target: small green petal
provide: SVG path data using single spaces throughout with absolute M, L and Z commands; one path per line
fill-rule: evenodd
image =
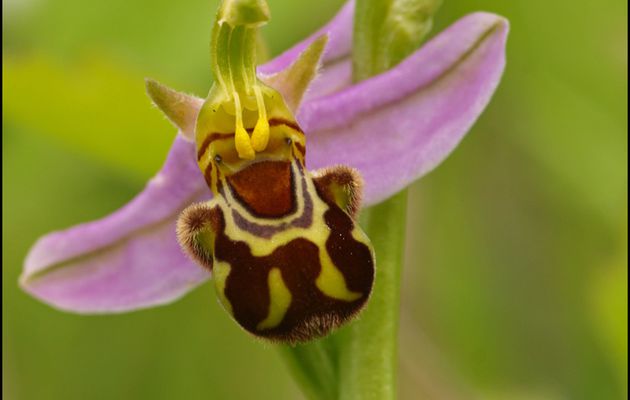
M 289 67 L 273 75 L 260 78 L 263 82 L 279 91 L 283 96 L 286 103 L 292 111 L 296 111 L 310 83 L 315 77 L 320 64 L 320 60 L 328 41 L 328 35 L 322 35 L 310 44 Z
M 151 79 L 145 79 L 147 93 L 153 102 L 184 135 L 188 140 L 193 140 L 194 136 L 195 122 L 203 101 L 203 100 L 196 97 L 179 92 Z

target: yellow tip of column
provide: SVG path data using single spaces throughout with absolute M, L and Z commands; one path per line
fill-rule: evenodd
M 245 159 L 252 159 L 256 156 L 249 136 L 246 130 L 242 127 L 237 127 L 235 133 L 235 146 L 237 151 L 240 158 Z
M 269 139 L 269 125 L 267 119 L 259 118 L 257 122 L 251 137 L 251 144 L 253 148 L 256 152 L 260 152 L 265 150 L 267 146 Z

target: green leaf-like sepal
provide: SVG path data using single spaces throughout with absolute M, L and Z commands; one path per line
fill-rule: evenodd
M 318 69 L 321 64 L 320 60 L 328 41 L 328 35 L 322 35 L 311 43 L 308 48 L 304 50 L 290 66 L 275 74 L 267 76 L 261 77 L 262 81 L 282 94 L 286 103 L 293 112 L 295 113 L 311 81 L 315 78 Z
M 153 102 L 183 134 L 186 138 L 192 141 L 194 138 L 195 122 L 200 109 L 203 103 L 203 100 L 194 96 L 182 93 L 168 87 L 152 79 L 145 79 L 146 89 L 147 93 Z

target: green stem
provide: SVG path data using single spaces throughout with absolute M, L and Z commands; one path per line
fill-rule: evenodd
M 376 277 L 372 295 L 365 310 L 358 320 L 323 340 L 294 348 L 283 348 L 292 371 L 298 382 L 311 399 L 326 400 L 394 400 L 397 395 L 398 334 L 401 273 L 406 221 L 407 193 L 406 189 L 388 200 L 365 211 L 361 222 L 376 251 Z M 353 78 L 355 82 L 371 77 L 392 67 L 418 48 L 420 43 L 431 27 L 433 15 L 440 4 L 441 0 L 356 0 L 353 45 Z
M 303 345 L 289 346 L 285 345 L 279 346 L 280 352 L 292 375 L 308 399 L 313 400 L 336 399 L 338 390 L 337 385 L 337 363 L 330 350 L 328 339 L 321 339 Z
M 376 253 L 376 271 L 375 286 L 367 307 L 358 320 L 327 338 L 294 347 L 280 346 L 280 350 L 295 379 L 310 400 L 351 400 L 358 399 L 391 400 L 396 398 L 397 390 L 397 343 L 399 315 L 400 283 L 405 232 L 407 191 L 403 191 L 388 200 L 365 211 L 361 219 L 362 225 L 371 239 Z
M 386 201 L 366 211 L 364 227 L 374 246 L 377 266 L 374 290 L 368 306 L 359 319 L 346 329 L 340 332 L 337 339 L 342 346 L 339 357 L 339 378 L 340 384 L 339 400 L 388 400 L 397 398 L 397 374 L 398 348 L 397 343 L 399 319 L 400 286 L 405 232 L 407 194 L 403 191 Z

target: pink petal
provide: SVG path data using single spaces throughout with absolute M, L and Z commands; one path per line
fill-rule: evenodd
M 393 69 L 334 94 L 318 98 L 304 103 L 298 118 L 308 136 L 307 164 L 310 169 L 336 164 L 350 165 L 360 170 L 365 180 L 365 205 L 375 204 L 387 198 L 434 168 L 453 150 L 487 105 L 499 82 L 505 66 L 505 48 L 509 23 L 502 17 L 486 13 L 475 13 L 465 17 L 437 36 Z
M 175 235 L 175 221 L 180 211 L 193 202 L 209 198 L 210 194 L 196 165 L 194 145 L 178 135 L 161 171 L 149 181 L 144 190 L 123 208 L 102 219 L 73 227 L 67 230 L 49 234 L 39 239 L 29 252 L 20 281 L 25 290 L 44 301 L 62 309 L 84 312 L 114 312 L 140 308 L 172 301 L 206 280 L 209 274 L 186 258 L 180 250 Z

